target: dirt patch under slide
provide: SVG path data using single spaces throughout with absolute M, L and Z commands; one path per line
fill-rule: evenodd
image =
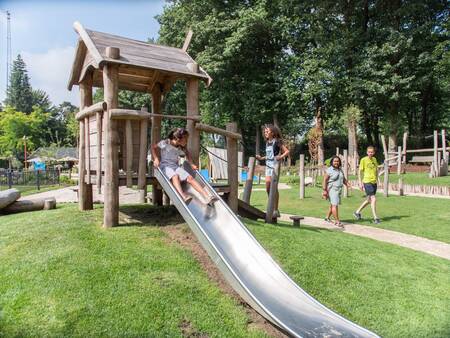
M 219 270 L 214 264 L 207 253 L 199 243 L 195 236 L 186 224 L 178 224 L 176 225 L 171 225 L 160 228 L 168 235 L 171 242 L 175 242 L 191 252 L 195 258 L 200 264 L 211 280 L 222 290 L 227 294 L 237 300 L 238 304 L 244 309 L 248 316 L 248 324 L 249 328 L 256 328 L 264 331 L 269 335 L 276 338 L 283 337 L 289 337 L 269 322 L 252 308 L 235 292 L 227 282 Z

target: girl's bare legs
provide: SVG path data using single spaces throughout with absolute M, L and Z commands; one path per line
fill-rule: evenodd
M 330 203 L 326 218 L 329 220 L 332 214 L 332 206 Z
M 378 217 L 376 213 L 376 199 L 375 195 L 371 196 L 370 197 L 370 201 L 373 217 L 375 220 L 379 218 Z
M 338 212 L 338 206 L 332 205 L 331 207 L 331 211 L 333 215 L 333 216 L 335 219 L 336 223 L 340 223 Z
M 178 192 L 183 198 L 184 199 L 188 198 L 187 197 L 182 189 L 181 184 L 180 178 L 179 175 L 174 175 L 171 179 L 171 181 L 174 186 Z
M 191 176 L 190 175 L 187 179 L 187 182 L 198 192 L 202 194 L 205 198 L 209 198 L 208 192 Z
M 270 191 L 271 182 L 271 178 L 270 176 L 266 176 L 265 179 L 265 183 L 267 195 L 269 195 Z

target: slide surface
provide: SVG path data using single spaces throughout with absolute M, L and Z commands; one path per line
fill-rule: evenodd
M 188 204 L 184 203 L 168 179 L 159 169 L 154 168 L 155 175 L 161 185 L 209 255 L 231 285 L 246 302 L 268 320 L 293 337 L 378 337 L 377 335 L 347 320 L 325 307 L 309 295 L 294 282 L 290 278 L 263 248 L 221 198 L 212 206 L 207 206 L 202 202 L 202 198 L 192 187 L 185 185 L 185 190 L 194 197 Z M 189 171 L 197 181 L 212 193 L 217 194 L 198 172 L 195 172 L 186 164 L 185 169 Z

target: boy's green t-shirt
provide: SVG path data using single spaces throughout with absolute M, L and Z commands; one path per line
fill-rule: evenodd
M 377 171 L 378 163 L 375 157 L 370 158 L 368 156 L 361 158 L 360 163 L 359 170 L 363 172 L 363 177 L 362 182 L 365 183 L 370 183 L 374 184 L 377 183 Z

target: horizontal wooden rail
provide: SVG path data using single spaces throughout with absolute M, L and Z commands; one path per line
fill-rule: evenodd
M 120 119 L 138 120 L 149 119 L 153 117 L 158 117 L 171 119 L 175 119 L 192 120 L 196 122 L 200 121 L 201 117 L 197 115 L 195 116 L 170 115 L 164 114 L 155 114 L 140 110 L 116 109 L 110 109 L 110 118 L 115 120 Z
M 413 149 L 405 151 L 408 153 L 412 153 L 429 152 L 433 152 L 434 150 L 434 148 L 426 148 L 422 149 Z M 436 149 L 438 150 L 436 151 L 441 151 L 444 149 L 441 147 Z M 446 147 L 446 150 L 450 150 L 450 147 Z
M 138 110 L 118 109 L 112 109 L 109 111 L 110 117 L 111 119 L 118 120 L 122 119 L 131 120 L 142 120 L 149 119 L 151 114 L 147 112 L 142 110 Z
M 107 105 L 106 102 L 99 102 L 97 103 L 92 105 L 78 112 L 75 117 L 76 117 L 77 120 L 81 120 L 85 118 L 95 114 L 98 112 L 102 112 L 106 110 L 107 109 Z
M 212 133 L 221 135 L 235 139 L 241 140 L 242 139 L 242 135 L 238 133 L 227 131 L 223 129 L 211 126 L 206 124 L 199 123 L 197 124 L 196 125 L 196 129 L 200 131 Z

